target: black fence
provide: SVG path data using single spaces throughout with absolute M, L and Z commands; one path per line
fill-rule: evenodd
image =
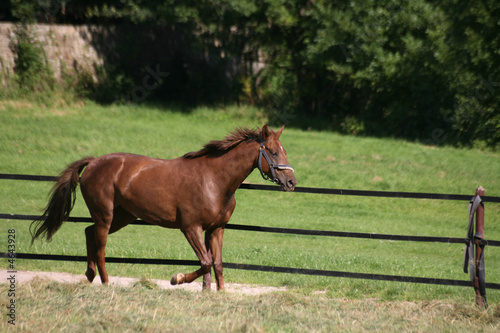
M 347 272 L 271 266 L 254 265 L 224 262 L 224 268 L 268 272 L 336 277 L 402 282 L 458 286 L 471 287 L 471 281 L 419 277 Z M 307 235 L 333 237 L 343 237 L 398 241 L 430 242 L 439 243 L 459 244 L 466 245 L 470 240 L 466 238 L 440 237 L 404 235 L 362 233 L 320 230 L 316 230 L 281 228 L 232 224 L 227 224 L 226 229 L 299 235 Z M 470 202 L 472 196 L 466 195 L 430 193 L 374 191 L 317 188 L 297 187 L 294 192 L 304 193 L 395 198 L 430 199 L 439 200 L 454 200 Z M 199 261 L 195 260 L 154 259 L 142 258 L 125 258 L 107 257 L 106 261 L 110 263 L 169 265 L 196 266 L 200 265 Z M 23 253 L 15 253 L 17 259 L 72 261 L 87 261 L 86 256 L 55 255 Z M 54 181 L 57 177 L 36 175 L 0 174 L 0 179 L 40 181 Z M 239 189 L 256 190 L 281 191 L 281 187 L 270 185 L 262 185 L 243 183 Z M 0 219 L 33 221 L 38 215 L 25 215 L 0 213 Z M 67 221 L 78 223 L 92 223 L 91 218 L 81 217 L 70 217 Z M 482 196 L 482 202 L 500 203 L 500 197 Z M 492 240 L 484 240 L 485 244 L 489 246 L 500 246 L 500 241 Z M 486 283 L 486 288 L 500 290 L 500 283 Z M 145 225 L 152 225 L 142 221 L 138 220 L 130 224 Z M 11 258 L 11 253 L 1 252 L 0 257 Z

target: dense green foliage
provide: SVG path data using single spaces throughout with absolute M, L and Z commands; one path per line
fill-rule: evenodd
M 16 72 L 15 72 L 19 88 L 22 92 L 27 93 L 35 92 L 38 90 L 45 92 L 51 89 L 55 82 L 54 78 L 46 61 L 42 47 L 39 43 L 35 43 L 33 33 L 28 25 L 19 25 L 15 33 L 15 37 L 11 45 L 17 56 L 15 64 Z
M 163 68 L 169 68 L 170 78 L 162 86 L 151 93 L 153 98 L 203 103 L 245 101 L 266 107 L 278 122 L 340 130 L 347 133 L 411 138 L 432 144 L 481 144 L 496 148 L 500 140 L 500 38 L 500 2 L 493 0 L 470 2 L 447 0 L 437 2 L 422 0 L 367 0 L 352 2 L 317 0 L 262 0 L 148 1 L 138 0 L 86 1 L 80 0 L 62 1 L 12 1 L 12 11 L 17 17 L 36 16 L 38 20 L 57 22 L 84 22 L 158 26 L 175 31 L 182 42 L 196 52 L 210 55 L 208 60 L 196 62 L 183 52 L 161 60 Z M 122 52 L 125 56 L 108 69 L 108 87 L 122 88 L 118 95 L 131 89 L 143 71 L 125 66 L 119 71 L 120 64 L 126 64 L 132 52 Z M 239 63 L 240 70 L 234 75 L 227 75 L 228 68 Z

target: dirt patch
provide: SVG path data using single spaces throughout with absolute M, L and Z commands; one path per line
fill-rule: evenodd
M 82 275 L 77 275 L 68 273 L 50 272 L 18 271 L 15 273 L 11 273 L 6 270 L 0 270 L 0 281 L 5 284 L 11 275 L 15 275 L 15 279 L 16 283 L 26 283 L 36 278 L 59 282 L 62 283 L 87 283 L 86 278 Z M 253 285 L 237 284 L 232 283 L 228 284 L 226 282 L 225 286 L 226 292 L 234 292 L 251 295 L 254 295 L 287 290 L 283 287 L 265 287 Z M 179 289 L 202 292 L 202 282 L 195 282 L 188 284 L 173 286 L 166 280 L 151 279 L 150 281 L 154 283 L 162 289 Z M 133 278 L 109 276 L 111 286 L 112 285 L 123 287 L 130 287 L 139 282 L 139 279 Z M 101 284 L 99 277 L 96 277 L 93 284 L 97 285 Z M 216 290 L 216 285 L 212 282 L 212 290 Z

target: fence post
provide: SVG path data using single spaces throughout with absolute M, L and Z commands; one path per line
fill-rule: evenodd
M 487 302 L 486 297 L 484 276 L 485 274 L 484 269 L 484 257 L 483 259 L 484 251 L 484 205 L 482 201 L 477 207 L 476 216 L 476 232 L 474 238 L 475 248 L 476 246 L 475 267 L 476 272 L 475 276 L 474 287 L 476 295 L 476 305 L 482 308 L 487 307 Z M 476 196 L 484 196 L 485 192 L 484 188 L 481 186 L 476 189 Z M 484 280 L 480 281 L 480 276 Z M 482 286 L 479 284 L 483 284 Z

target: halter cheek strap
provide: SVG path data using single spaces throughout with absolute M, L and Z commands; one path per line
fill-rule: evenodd
M 289 165 L 279 164 L 273 164 L 265 150 L 265 147 L 263 141 L 262 141 L 260 145 L 259 151 L 258 162 L 258 167 L 261 174 L 263 178 L 277 184 L 279 183 L 275 173 L 275 169 L 282 170 L 290 170 L 294 173 L 294 169 Z M 272 174 L 272 179 L 270 178 L 263 172 L 262 167 L 262 157 L 263 155 L 268 164 Z

